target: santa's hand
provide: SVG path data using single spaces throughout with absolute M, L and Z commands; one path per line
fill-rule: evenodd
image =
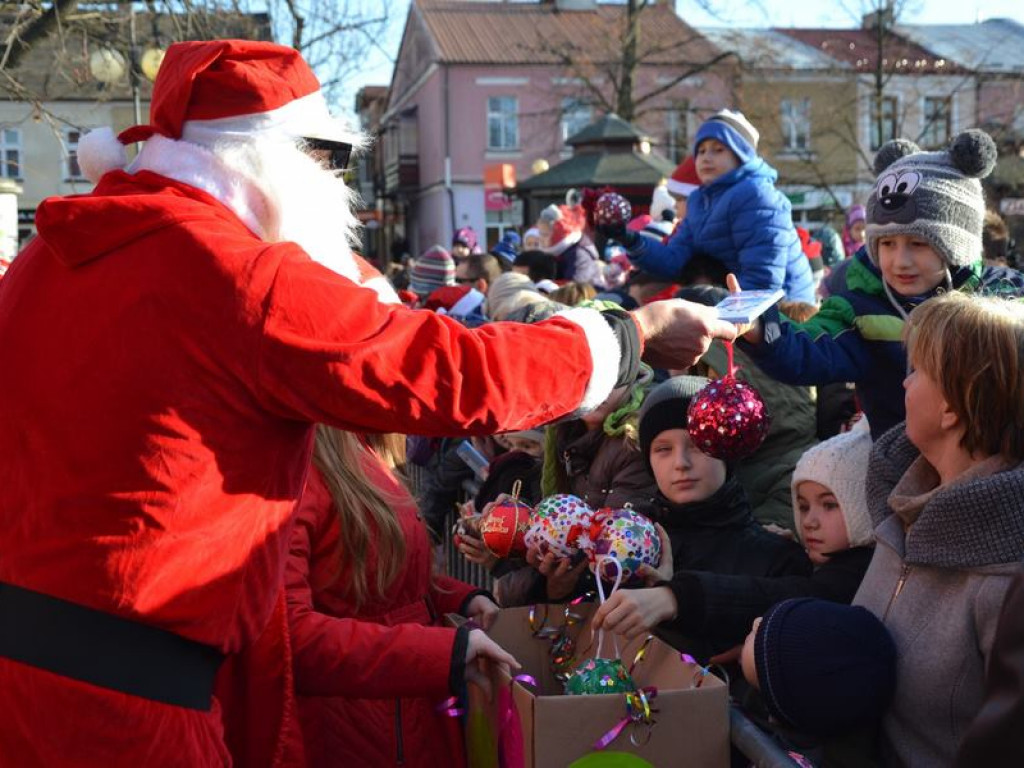
M 644 360 L 656 368 L 688 369 L 707 351 L 714 338 L 733 340 L 737 334 L 736 326 L 719 318 L 714 308 L 678 299 L 651 302 L 631 313 L 638 325 L 645 341 Z
M 499 606 L 486 595 L 476 595 L 470 600 L 465 609 L 465 616 L 474 621 L 485 630 L 490 629 L 497 617 L 500 611 Z
M 494 664 L 511 676 L 511 672 L 520 670 L 520 665 L 516 659 L 479 629 L 470 630 L 467 646 L 465 662 L 465 678 L 467 682 L 472 682 L 484 690 L 485 694 L 489 697 L 491 692 L 491 685 L 489 676 L 483 673 L 476 662 L 479 659 L 485 659 Z
M 649 632 L 661 622 L 672 619 L 676 614 L 676 602 L 672 591 L 666 587 L 616 591 L 597 611 L 593 623 L 594 629 L 608 631 L 632 639 Z

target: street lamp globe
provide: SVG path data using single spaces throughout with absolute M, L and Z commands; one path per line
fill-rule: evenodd
M 140 67 L 143 74 L 151 82 L 155 80 L 166 53 L 164 49 L 155 47 L 147 49 L 142 55 L 140 62 Z
M 107 48 L 101 48 L 91 53 L 89 60 L 89 71 L 95 79 L 108 85 L 120 81 L 124 76 L 127 70 L 126 61 L 123 55 L 115 49 Z

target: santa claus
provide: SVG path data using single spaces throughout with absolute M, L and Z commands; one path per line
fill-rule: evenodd
M 38 236 L 0 281 L 0 364 L 6 387 L 0 410 L 0 756 L 3 765 L 216 766 L 230 764 L 212 681 L 224 656 L 245 649 L 263 632 L 274 609 L 291 519 L 308 467 L 314 423 L 322 422 L 356 432 L 398 431 L 429 435 L 470 435 L 524 429 L 594 407 L 634 377 L 642 350 L 678 368 L 691 364 L 715 336 L 735 335 L 710 309 L 673 300 L 628 314 L 572 309 L 534 327 L 500 323 L 469 331 L 450 318 L 380 302 L 376 293 L 362 286 L 348 243 L 355 228 L 350 194 L 338 175 L 356 141 L 329 113 L 314 74 L 294 50 L 270 44 L 224 40 L 170 46 L 154 87 L 149 124 L 84 140 L 79 161 L 99 182 L 91 194 L 46 200 L 37 211 Z M 129 165 L 120 145 L 145 142 Z

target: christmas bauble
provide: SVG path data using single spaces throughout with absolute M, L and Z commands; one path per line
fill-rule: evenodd
M 532 509 L 527 505 L 511 498 L 495 505 L 485 516 L 480 527 L 481 535 L 485 546 L 496 556 L 503 559 L 513 555 L 525 554 L 526 548 L 524 537 L 529 525 Z
M 613 192 L 603 194 L 596 202 L 594 210 L 594 221 L 597 226 L 625 226 L 632 219 L 632 209 L 630 203 L 622 196 Z
M 559 557 L 570 557 L 581 548 L 580 536 L 586 540 L 586 535 L 589 531 L 593 512 L 580 498 L 569 494 L 558 494 L 543 499 L 534 510 L 524 538 L 526 547 L 537 546 L 542 553 L 552 552 Z
M 635 690 L 636 686 L 621 660 L 617 659 L 590 658 L 583 661 L 570 676 L 566 683 L 566 693 L 572 695 L 604 694 L 611 693 L 628 693 Z
M 733 461 L 750 455 L 759 447 L 767 435 L 771 424 L 771 417 L 760 394 L 749 384 L 728 376 L 711 382 L 692 399 L 688 411 L 688 432 L 696 447 L 705 454 L 724 461 Z
M 639 580 L 637 574 L 642 564 L 657 568 L 661 559 L 661 541 L 654 525 L 647 517 L 630 509 L 602 509 L 595 513 L 591 533 L 593 548 L 589 555 L 592 570 L 604 580 L 610 582 L 615 580 L 616 570 L 613 563 L 603 562 L 602 558 L 610 556 L 618 560 L 622 570 L 622 584 Z

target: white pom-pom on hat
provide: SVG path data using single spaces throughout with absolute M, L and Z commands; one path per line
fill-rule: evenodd
M 106 172 L 123 169 L 128 163 L 125 147 L 118 139 L 111 128 L 106 126 L 92 130 L 80 138 L 77 150 L 77 157 L 79 166 L 84 176 L 95 184 Z

